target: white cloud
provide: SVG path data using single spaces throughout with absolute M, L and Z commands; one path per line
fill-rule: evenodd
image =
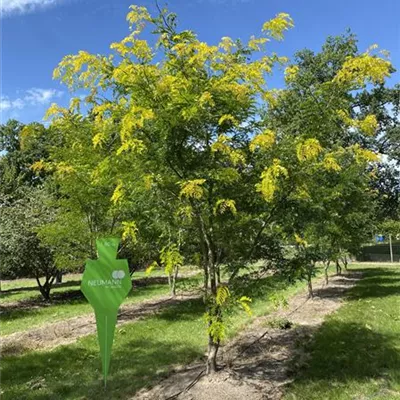
M 12 108 L 17 109 L 22 109 L 25 105 L 24 101 L 22 99 L 18 98 L 15 100 L 13 100 L 11 104 L 12 104 Z
M 55 90 L 56 89 L 47 89 L 33 88 L 26 91 L 26 95 L 24 98 L 25 102 L 27 102 L 33 105 L 40 104 L 46 104 L 50 102 L 53 98 L 62 96 L 63 92 Z
M 0 0 L 0 6 L 1 14 L 6 15 L 16 13 L 28 13 L 36 10 L 42 8 L 50 6 L 59 3 L 64 0 Z
M 0 111 L 6 111 L 19 110 L 24 108 L 28 106 L 39 106 L 49 104 L 53 99 L 61 97 L 63 94 L 63 92 L 53 89 L 32 88 L 24 92 L 26 93 L 22 96 L 12 100 L 7 96 L 1 96 L 0 101 Z
M 22 99 L 18 98 L 14 100 L 10 100 L 8 97 L 4 96 L 2 96 L 0 100 L 0 111 L 3 111 L 11 109 L 22 109 L 25 105 L 24 101 Z
M 9 100 L 7 98 L 3 97 L 0 100 L 0 111 L 8 110 L 11 106 L 11 104 Z

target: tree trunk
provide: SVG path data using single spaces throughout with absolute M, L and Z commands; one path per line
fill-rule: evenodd
M 167 274 L 168 281 L 168 285 L 170 289 L 171 293 L 172 296 L 172 274 L 170 273 Z
M 328 270 L 330 265 L 330 261 L 328 261 L 324 263 L 324 272 L 325 280 L 325 284 L 328 285 L 329 281 Z
M 50 299 L 50 293 L 51 287 L 49 284 L 48 279 L 46 279 L 45 283 L 42 285 L 38 277 L 36 277 L 36 280 L 38 284 L 39 290 L 41 294 L 45 301 L 49 301 Z
M 56 277 L 56 283 L 58 284 L 62 283 L 62 278 L 63 274 L 62 271 L 58 271 Z
M 209 374 L 216 373 L 217 369 L 216 359 L 219 347 L 219 340 L 216 341 L 209 333 L 208 354 L 206 368 L 206 373 Z M 210 283 L 211 293 L 213 298 L 213 302 L 215 302 L 217 292 L 216 273 L 215 266 L 213 263 L 213 259 L 212 256 L 209 265 L 209 269 Z M 219 309 L 216 307 L 210 307 L 209 312 L 214 313 L 213 317 L 217 317 L 220 320 L 222 320 L 222 316 L 219 313 Z
M 207 297 L 209 289 L 209 279 L 208 268 L 206 263 L 204 260 L 203 264 L 204 280 L 203 279 L 204 287 L 203 285 L 204 292 L 204 296 L 203 298 L 205 305 L 207 301 Z
M 39 290 L 43 297 L 45 301 L 50 301 L 50 292 L 53 284 L 56 277 L 57 272 L 54 267 L 52 271 L 52 272 L 45 276 L 45 280 L 44 284 L 41 284 L 40 279 L 38 275 L 36 275 L 36 280 L 38 284 Z
M 173 274 L 172 273 L 170 278 L 169 276 L 170 287 L 171 291 L 171 294 L 174 298 L 176 295 L 176 282 L 178 274 L 179 268 L 175 266 Z
M 308 295 L 309 299 L 313 299 L 314 295 L 313 297 L 312 277 L 312 273 L 314 269 L 315 265 L 315 263 L 313 264 L 308 265 L 307 275 L 307 279 Z
M 207 260 L 207 252 L 206 245 L 204 239 L 204 235 L 201 235 L 200 239 L 201 253 L 202 254 L 201 261 L 201 265 L 203 269 L 203 285 L 204 293 L 203 300 L 206 305 L 207 300 L 207 296 L 209 287 L 209 278 Z
M 44 298 L 46 301 L 50 301 L 50 290 L 51 290 L 49 286 L 47 285 L 46 285 L 41 289 L 41 293 Z
M 208 281 L 212 299 L 211 300 L 207 299 L 208 288 L 205 296 L 209 305 L 207 310 L 210 315 L 210 319 L 214 320 L 215 318 L 222 322 L 222 317 L 220 314 L 220 309 L 216 306 L 217 284 L 217 271 L 214 253 L 214 247 L 212 241 L 212 229 L 211 225 L 208 232 L 201 214 L 199 214 L 199 219 L 203 242 L 204 244 L 205 267 L 207 270 L 207 289 L 208 287 Z M 209 374 L 216 372 L 217 368 L 216 359 L 219 347 L 219 340 L 214 339 L 209 332 L 208 353 L 206 365 L 206 373 Z
M 200 209 L 195 210 L 198 218 L 201 247 L 203 254 L 205 299 L 207 306 L 207 310 L 209 317 L 209 324 L 216 320 L 221 323 L 222 319 L 221 311 L 218 307 L 216 302 L 217 290 L 217 278 L 215 248 L 213 241 L 213 225 L 211 217 L 212 215 L 212 206 L 213 202 L 209 201 L 210 210 L 209 225 L 207 228 Z M 214 338 L 209 330 L 208 345 L 208 354 L 206 364 L 206 370 L 207 374 L 213 374 L 217 369 L 216 359 L 219 347 L 219 342 L 220 338 Z
M 206 374 L 212 374 L 216 372 L 217 372 L 217 368 L 216 359 L 219 347 L 219 342 L 215 342 L 211 335 L 209 333 L 208 351 L 206 367 Z
M 308 297 L 311 299 L 313 299 L 313 290 L 312 286 L 311 277 L 309 276 L 307 280 L 308 292 Z
M 338 259 L 336 259 L 336 269 L 337 275 L 341 275 L 342 269 L 341 267 Z
M 218 284 L 222 283 L 221 282 L 220 266 L 219 265 L 216 267 L 217 279 Z

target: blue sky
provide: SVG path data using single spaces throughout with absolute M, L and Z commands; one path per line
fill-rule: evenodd
M 84 50 L 94 53 L 109 53 L 109 43 L 120 40 L 129 32 L 124 18 L 131 3 L 147 6 L 151 10 L 155 10 L 155 1 L 143 0 L 135 2 L 131 0 L 1 0 L 1 68 L 2 80 L 0 105 L 2 122 L 13 117 L 23 122 L 41 121 L 50 102 L 68 104 L 70 96 L 66 88 L 52 78 L 52 71 L 64 55 Z M 216 44 L 222 36 L 229 36 L 246 40 L 253 34 L 257 34 L 263 23 L 280 12 L 288 12 L 294 20 L 296 26 L 286 36 L 285 41 L 271 47 L 281 55 L 292 56 L 295 51 L 306 47 L 318 51 L 328 35 L 339 35 L 349 28 L 358 35 L 360 51 L 365 51 L 369 45 L 376 43 L 382 48 L 390 51 L 392 63 L 400 69 L 400 0 L 171 0 L 167 8 L 177 13 L 181 27 L 197 32 L 201 40 Z M 282 80 L 278 75 L 270 79 L 270 87 L 279 86 Z M 390 80 L 391 85 L 400 81 L 398 71 Z

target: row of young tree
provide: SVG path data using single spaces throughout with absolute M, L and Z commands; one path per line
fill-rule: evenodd
M 216 46 L 201 42 L 193 31 L 179 30 L 175 15 L 163 8 L 155 18 L 143 7 L 132 6 L 127 17 L 131 33 L 120 42 L 111 44 L 111 55 L 94 55 L 83 51 L 63 58 L 53 75 L 70 89 L 87 95 L 73 98 L 68 109 L 54 104 L 48 109 L 49 126 L 36 123 L 24 125 L 12 120 L 0 128 L 0 147 L 5 153 L 0 159 L 0 262 L 3 276 L 34 275 L 46 300 L 58 270 L 81 269 L 86 257 L 95 258 L 95 239 L 109 234 L 122 237 L 121 257 L 128 258 L 133 268 L 163 266 L 173 282 L 182 263 L 201 266 L 209 339 L 207 371 L 215 371 L 218 348 L 224 333 L 224 305 L 232 299 L 248 311 L 250 298 L 240 296 L 241 274 L 254 262 L 263 260 L 263 269 L 271 269 L 292 279 L 306 279 L 312 297 L 311 281 L 318 262 L 339 264 L 350 254 L 355 254 L 383 220 L 396 231 L 399 218 L 399 174 L 395 164 L 400 162 L 399 86 L 387 87 L 384 82 L 395 71 L 386 53 L 373 46 L 364 52 L 358 50 L 356 37 L 349 32 L 341 36 L 328 38 L 319 53 L 308 50 L 299 51 L 292 60 L 269 51 L 269 41 L 280 41 L 294 23 L 289 15 L 282 13 L 264 24 L 259 35 L 246 42 L 225 37 Z M 285 88 L 272 90 L 267 84 L 270 76 L 284 70 Z M 150 30 L 154 36 L 154 45 L 142 38 L 143 30 Z M 392 162 L 383 161 L 379 154 L 385 154 Z

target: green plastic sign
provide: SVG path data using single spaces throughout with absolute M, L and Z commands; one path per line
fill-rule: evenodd
M 105 386 L 109 369 L 112 346 L 119 307 L 130 291 L 132 287 L 127 260 L 123 259 L 116 259 L 118 248 L 120 241 L 118 238 L 103 238 L 96 241 L 98 256 L 98 260 L 86 260 L 85 269 L 82 279 L 81 290 L 86 298 L 94 309 L 96 320 L 98 338 L 102 363 L 102 369 Z

